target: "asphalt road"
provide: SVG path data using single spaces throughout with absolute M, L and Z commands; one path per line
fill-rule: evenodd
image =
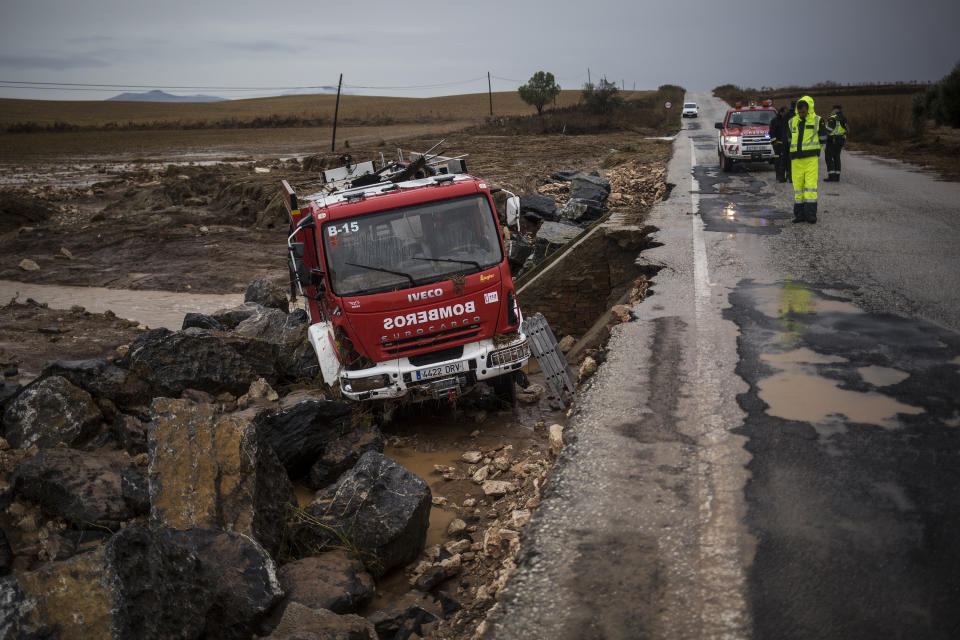
M 943 182 L 899 164 L 844 152 L 842 182 L 820 184 L 819 224 L 792 224 L 792 184 L 777 184 L 769 164 L 744 165 L 727 174 L 718 169 L 715 122 L 721 118 L 725 105 L 705 94 L 690 94 L 702 111 L 676 139 L 668 178 L 675 186 L 669 198 L 650 214 L 660 246 L 644 252 L 639 260 L 659 269 L 652 282 L 653 295 L 633 308 L 636 320 L 616 328 L 607 359 L 579 401 L 566 435 L 569 443 L 554 469 L 542 502 L 524 536 L 519 563 L 486 624 L 485 638 L 763 638 L 960 638 L 960 316 L 960 185 Z

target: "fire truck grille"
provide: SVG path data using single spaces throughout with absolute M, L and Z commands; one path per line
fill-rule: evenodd
M 743 138 L 743 145 L 754 144 L 765 144 L 770 142 L 769 138 L 764 135 L 744 135 Z
M 399 357 L 418 350 L 467 341 L 479 335 L 481 331 L 481 325 L 473 324 L 454 329 L 382 343 L 381 347 L 384 355 Z

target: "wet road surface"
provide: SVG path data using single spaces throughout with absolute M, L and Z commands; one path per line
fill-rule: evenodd
M 560 457 L 539 509 L 526 532 L 518 567 L 487 623 L 485 638 L 956 638 L 960 630 L 960 317 L 960 185 L 940 182 L 902 165 L 844 153 L 843 183 L 820 183 L 820 223 L 792 225 L 792 184 L 778 184 L 769 164 L 751 164 L 720 172 L 714 127 L 725 107 L 706 94 L 692 94 L 702 113 L 676 139 L 668 179 L 677 186 L 651 216 L 661 246 L 642 255 L 640 261 L 659 270 L 652 281 L 653 295 L 632 309 L 637 321 L 619 326 L 611 338 L 609 357 L 580 400 L 568 430 L 573 441 Z

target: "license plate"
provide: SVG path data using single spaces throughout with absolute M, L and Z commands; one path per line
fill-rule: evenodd
M 745 149 L 747 151 L 762 151 L 766 150 L 766 147 L 761 145 L 762 146 L 746 146 Z
M 464 361 L 455 363 L 422 369 L 415 372 L 415 376 L 417 380 L 423 380 L 443 376 L 450 375 L 464 371 L 466 367 Z

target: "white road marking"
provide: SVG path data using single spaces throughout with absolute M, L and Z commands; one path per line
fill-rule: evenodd
M 696 311 L 699 318 L 705 310 L 701 308 L 710 295 L 710 283 L 707 258 L 703 231 L 704 225 L 699 212 L 699 184 L 693 172 L 696 165 L 696 154 L 694 140 L 690 137 L 691 161 L 691 185 L 690 189 L 692 213 L 691 219 L 693 235 L 694 283 L 696 298 Z
M 698 454 L 698 486 L 700 519 L 698 582 L 700 590 L 700 624 L 704 637 L 738 640 L 746 634 L 750 625 L 745 596 L 746 578 L 744 574 L 738 514 L 743 508 L 743 480 L 738 458 L 745 457 L 740 437 L 733 435 L 721 417 L 723 401 L 718 362 L 718 322 L 710 301 L 711 291 L 709 266 L 705 244 L 704 224 L 700 211 L 699 183 L 693 172 L 697 165 L 695 144 L 691 137 L 691 214 L 694 273 L 694 315 L 696 323 L 696 377 L 699 388 L 695 396 L 698 400 L 697 417 L 701 430 Z

